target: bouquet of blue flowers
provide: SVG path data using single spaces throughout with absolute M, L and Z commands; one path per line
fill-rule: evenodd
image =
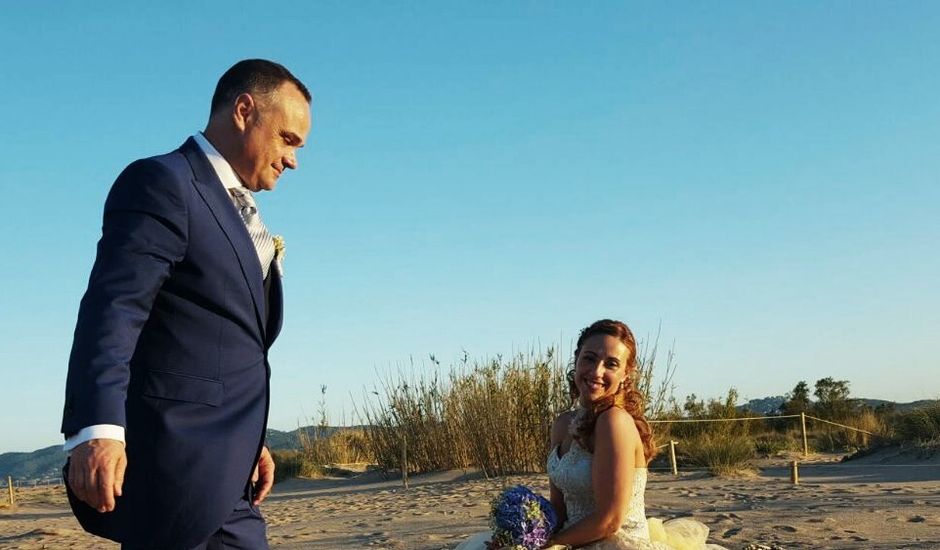
M 487 545 L 489 549 L 530 550 L 538 550 L 544 546 L 557 526 L 557 516 L 551 502 L 522 485 L 517 485 L 501 492 L 493 502 L 490 515 L 490 526 L 493 532 L 493 537 Z

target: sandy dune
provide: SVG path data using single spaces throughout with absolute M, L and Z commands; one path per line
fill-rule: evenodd
M 834 463 L 823 460 L 801 466 L 801 485 L 795 486 L 789 482 L 789 471 L 782 460 L 764 464 L 757 475 L 735 479 L 712 478 L 703 472 L 686 471 L 675 477 L 666 472 L 652 472 L 647 490 L 648 515 L 664 518 L 690 515 L 712 527 L 711 540 L 730 548 L 791 548 L 940 549 L 940 457 L 926 458 L 888 452 L 846 463 Z M 537 475 L 486 480 L 471 472 L 456 471 L 411 477 L 410 489 L 404 489 L 399 479 L 387 479 L 373 471 L 348 478 L 296 479 L 280 483 L 262 509 L 268 520 L 271 547 L 283 549 L 383 548 L 401 550 L 435 550 L 454 547 L 465 535 L 486 529 L 489 501 L 505 485 L 523 483 L 547 494 L 547 480 Z M 0 548 L 40 549 L 87 548 L 114 549 L 118 546 L 83 533 L 69 513 L 61 487 L 22 489 L 18 509 L 0 508 Z

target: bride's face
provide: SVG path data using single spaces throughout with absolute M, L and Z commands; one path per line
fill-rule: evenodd
M 626 345 L 617 338 L 606 334 L 596 334 L 587 338 L 583 343 L 579 354 L 576 360 L 575 377 L 575 384 L 579 392 L 579 401 L 585 406 L 615 394 L 619 389 L 620 383 L 624 381 L 630 352 Z

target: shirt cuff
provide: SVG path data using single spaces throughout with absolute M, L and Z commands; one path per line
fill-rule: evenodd
M 103 424 L 85 427 L 74 435 L 68 438 L 63 446 L 64 451 L 69 452 L 79 445 L 93 439 L 107 439 L 116 440 L 125 443 L 125 428 L 117 425 Z

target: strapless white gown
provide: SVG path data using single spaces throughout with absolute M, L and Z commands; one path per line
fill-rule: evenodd
M 682 518 L 665 522 L 646 518 L 644 497 L 648 472 L 646 468 L 635 469 L 633 488 L 628 511 L 623 523 L 612 536 L 580 548 L 591 550 L 726 550 L 721 546 L 706 543 L 709 530 L 704 524 L 687 518 Z M 565 525 L 573 524 L 591 513 L 594 509 L 594 499 L 591 478 L 592 455 L 573 441 L 569 451 L 560 458 L 555 447 L 548 457 L 547 468 L 550 481 L 563 493 L 568 518 Z M 462 543 L 454 550 L 485 550 L 485 544 L 490 538 L 490 532 L 476 534 Z

